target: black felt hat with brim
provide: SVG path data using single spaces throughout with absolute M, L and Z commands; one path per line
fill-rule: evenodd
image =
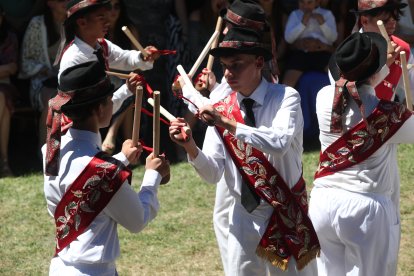
M 92 61 L 70 67 L 63 71 L 60 77 L 59 87 L 58 88 L 60 92 L 71 94 L 71 99 L 69 102 L 62 106 L 62 111 L 76 109 L 84 107 L 92 103 L 99 101 L 112 94 L 115 88 L 108 77 L 102 65 L 96 61 Z
M 408 5 L 405 3 L 403 3 L 399 0 L 359 0 L 358 3 L 358 8 L 357 10 L 353 9 L 350 10 L 351 13 L 359 14 L 359 15 L 363 14 L 367 14 L 376 13 L 382 11 L 392 11 L 398 9 L 402 9 L 406 7 Z
M 250 29 L 243 28 L 237 27 L 232 27 L 227 33 L 217 47 L 211 50 L 210 49 L 210 54 L 215 57 L 221 57 L 232 56 L 238 54 L 246 54 L 258 56 L 263 56 L 265 61 L 272 59 L 272 54 L 265 46 L 262 42 L 262 36 L 256 32 Z
M 66 7 L 66 11 L 67 17 L 65 21 L 65 24 L 69 22 L 72 18 L 76 18 L 78 14 L 85 13 L 89 11 L 90 10 L 101 7 L 111 7 L 111 1 L 109 0 L 72 0 L 67 3 Z
M 339 80 L 342 77 L 350 81 L 362 81 L 367 79 L 374 74 L 381 70 L 381 68 L 385 65 L 387 58 L 387 42 L 380 34 L 372 32 L 363 32 L 365 33 L 356 32 L 345 39 L 337 48 L 330 60 L 329 65 L 329 69 L 335 81 Z
M 266 20 L 266 15 L 262 7 L 258 1 L 250 0 L 236 0 L 226 9 L 222 9 L 220 12 L 221 17 L 226 21 L 238 26 L 255 29 L 255 30 L 260 31 L 269 30 L 268 24 Z

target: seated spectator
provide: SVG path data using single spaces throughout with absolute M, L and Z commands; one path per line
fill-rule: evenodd
M 10 82 L 10 76 L 15 74 L 17 71 L 18 47 L 18 42 L 16 34 L 12 32 L 5 18 L 5 14 L 2 7 L 0 5 L 0 177 L 12 176 L 12 172 L 9 165 L 8 158 L 8 150 L 10 126 L 10 120 L 13 109 L 13 97 L 17 96 L 17 90 Z
M 289 43 L 293 45 L 293 49 L 290 53 L 286 64 L 285 73 L 283 79 L 283 83 L 294 88 L 298 80 L 304 72 L 316 70 L 317 71 L 327 72 L 327 65 L 333 49 L 332 45 L 337 38 L 337 32 L 335 19 L 331 11 L 323 8 L 319 7 L 320 0 L 299 0 L 299 9 L 293 11 L 290 15 L 288 19 L 285 31 L 285 40 Z
M 30 100 L 32 107 L 40 111 L 41 115 L 39 121 L 39 150 L 45 142 L 46 136 L 45 120 L 46 120 L 48 100 L 56 94 L 58 68 L 53 66 L 54 60 L 58 49 L 60 38 L 60 28 L 66 17 L 66 0 L 62 1 L 46 0 L 45 5 L 44 14 L 33 17 L 28 26 L 24 35 L 21 52 L 21 69 L 18 77 L 25 79 L 30 79 Z

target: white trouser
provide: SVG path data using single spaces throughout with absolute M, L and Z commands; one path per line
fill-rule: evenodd
M 339 189 L 329 188 L 312 188 L 309 213 L 321 245 L 321 255 L 317 262 L 319 275 L 352 276 L 365 276 L 369 275 L 382 276 L 391 276 L 396 274 L 400 226 L 397 211 L 390 197 L 377 194 L 367 194 L 355 193 Z
M 54 257 L 51 262 L 49 270 L 49 276 L 84 276 L 93 275 L 108 276 L 112 276 L 117 275 L 115 263 L 94 263 L 90 264 L 86 263 L 70 263 L 64 262 L 60 257 Z
M 267 226 L 270 217 L 274 208 L 263 201 L 253 212 L 249 214 L 240 203 L 240 201 L 231 196 L 224 182 L 217 185 L 216 201 L 214 213 L 214 227 L 223 263 L 225 274 L 230 276 L 281 275 L 294 276 L 298 275 L 305 276 L 317 276 L 315 260 L 308 264 L 302 271 L 297 271 L 295 261 L 292 257 L 289 263 L 288 270 L 284 272 L 258 256 L 255 251 Z

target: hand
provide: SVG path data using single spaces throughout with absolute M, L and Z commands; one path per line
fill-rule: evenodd
M 325 21 L 322 15 L 318 13 L 312 13 L 311 17 L 318 21 L 319 25 L 322 25 Z
M 170 164 L 168 160 L 166 159 L 164 155 L 161 155 L 155 158 L 152 152 L 146 159 L 146 163 L 145 168 L 146 170 L 150 169 L 155 170 L 164 178 L 170 175 Z
M 306 26 L 308 25 L 309 21 L 310 17 L 311 19 L 312 13 L 310 12 L 304 11 L 304 14 L 302 20 L 302 24 Z
M 208 125 L 210 126 L 219 125 L 217 126 L 222 126 L 223 120 L 223 116 L 219 113 L 216 110 L 212 105 L 206 105 L 202 107 L 201 107 L 199 111 L 199 118 Z
M 389 68 L 393 63 L 394 63 L 396 58 L 399 56 L 402 49 L 401 46 L 397 45 L 395 42 L 391 41 L 392 48 L 395 49 L 391 52 L 387 53 L 387 61 L 386 63 Z
M 160 56 L 160 55 L 157 48 L 153 46 L 147 46 L 146 48 L 145 46 L 145 51 L 149 54 L 146 58 L 145 55 L 143 59 L 145 61 L 153 62 L 159 58 Z
M 135 73 L 131 72 L 129 75 L 129 77 L 126 82 L 127 87 L 129 91 L 131 91 L 134 95 L 137 87 L 141 85 L 142 85 L 141 79 L 139 75 Z
M 130 164 L 137 164 L 138 162 L 138 160 L 142 152 L 142 146 L 138 141 L 138 144 L 137 145 L 133 145 L 133 143 L 131 139 L 126 139 L 128 140 L 125 140 L 122 146 L 121 152 L 126 156 Z
M 188 139 L 184 139 L 184 137 L 182 133 L 184 127 L 185 127 L 189 128 L 188 123 L 182 118 L 177 118 L 177 120 L 174 120 L 170 122 L 169 132 L 171 140 L 179 145 L 184 146 L 192 139 L 192 133 L 190 128 L 190 131 L 186 133 L 187 137 L 186 138 Z
M 212 91 L 212 90 L 216 83 L 216 78 L 213 72 L 210 70 L 206 68 L 204 68 L 200 74 L 195 84 L 195 88 L 199 91 L 201 91 L 205 90 Z M 208 86 L 205 85 L 208 84 Z M 208 83 L 207 81 L 208 78 Z

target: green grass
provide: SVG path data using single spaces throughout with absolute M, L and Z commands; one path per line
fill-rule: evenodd
M 214 202 L 215 186 L 203 183 L 188 163 L 182 163 L 172 166 L 172 175 L 170 183 L 160 188 L 159 193 L 161 208 L 157 218 L 140 234 L 131 234 L 119 226 L 119 234 L 121 246 L 121 256 L 117 262 L 119 275 L 223 275 L 221 264 L 212 226 L 212 211 Z M 0 250 L 0 275 L 47 275 L 49 263 L 54 251 L 54 230 L 52 218 L 47 212 L 43 191 L 43 176 L 39 173 L 19 177 L 0 179 Z M 414 162 L 414 145 L 400 146 L 399 153 L 401 184 L 402 237 L 399 259 L 398 276 L 414 275 L 414 250 L 412 246 L 414 239 L 411 232 L 414 228 Z M 318 152 L 306 152 L 304 156 L 304 176 L 310 189 L 318 158 Z M 134 170 L 133 186 L 137 191 L 142 175 L 142 166 Z

